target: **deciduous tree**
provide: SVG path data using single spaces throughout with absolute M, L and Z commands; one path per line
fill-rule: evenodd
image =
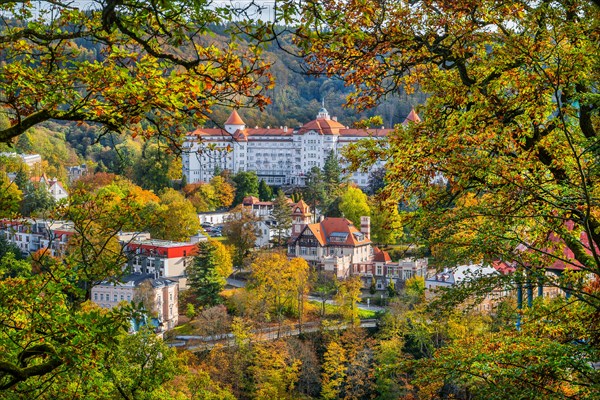
M 241 205 L 231 210 L 231 217 L 227 220 L 223 226 L 223 235 L 227 238 L 227 242 L 234 247 L 233 254 L 233 258 L 234 266 L 239 267 L 243 267 L 244 259 L 255 246 L 257 236 L 255 224 L 258 219 L 251 211 Z
M 411 91 L 416 85 L 430 96 L 418 110 L 423 121 L 396 128 L 384 147 L 372 139 L 348 155 L 355 167 L 364 166 L 367 159 L 387 160 L 387 184 L 379 194 L 417 210 L 408 222 L 414 237 L 421 239 L 443 263 L 450 265 L 471 260 L 502 260 L 533 276 L 538 269 L 557 265 L 581 269 L 596 279 L 600 274 L 600 256 L 596 244 L 600 243 L 598 145 L 599 105 L 597 88 L 600 68 L 598 40 L 599 2 L 593 1 L 532 2 L 507 0 L 471 2 L 432 1 L 387 3 L 384 7 L 357 2 L 333 1 L 323 4 L 312 1 L 305 9 L 305 26 L 300 29 L 313 71 L 339 76 L 356 89 L 348 102 L 359 107 L 375 105 L 381 97 L 400 88 Z M 531 397 L 539 381 L 558 396 L 566 395 L 546 379 L 556 376 L 552 369 L 538 375 L 539 369 L 511 351 L 517 348 L 532 349 L 539 338 L 526 336 L 506 344 L 498 354 L 498 366 L 511 357 L 518 360 L 521 385 L 510 389 L 511 397 Z M 574 309 L 581 303 L 600 311 L 596 291 L 585 291 L 571 279 L 561 278 L 551 282 L 575 295 L 567 309 Z M 579 360 L 582 353 L 548 341 L 547 364 L 564 365 L 566 353 Z M 502 372 L 495 370 L 488 374 L 480 367 L 468 378 L 502 379 Z M 577 383 L 574 394 L 596 383 L 588 377 Z M 488 340 L 477 341 L 477 346 L 485 346 Z M 591 350 L 581 348 L 585 359 Z
M 346 375 L 346 367 L 345 362 L 347 361 L 344 348 L 335 341 L 331 341 L 327 346 L 327 350 L 324 355 L 322 378 L 322 386 L 321 397 L 324 399 L 334 399 L 339 398 L 342 384 Z
M 383 199 L 375 198 L 370 202 L 371 214 L 371 240 L 376 243 L 381 244 L 396 244 L 399 239 L 403 237 L 403 229 L 402 220 L 398 210 L 398 207 L 393 205 L 393 200 L 384 201 Z
M 217 208 L 227 208 L 232 205 L 235 194 L 235 189 L 226 179 L 219 175 L 215 175 L 210 181 L 210 182 L 216 193 L 218 201 Z
M 359 324 L 358 313 L 359 310 L 357 304 L 360 300 L 362 284 L 362 279 L 358 276 L 352 276 L 338 283 L 338 289 L 334 299 L 339 306 L 340 313 L 343 319 L 350 322 L 355 325 Z
M 261 49 L 255 46 L 239 46 L 234 36 L 229 43 L 218 43 L 208 38 L 208 25 L 223 23 L 239 13 L 232 7 L 213 7 L 207 3 L 154 2 L 150 3 L 122 2 L 117 6 L 109 2 L 90 7 L 64 1 L 43 1 L 39 3 L 8 3 L 1 6 L 5 18 L 0 28 L 1 36 L 0 53 L 7 62 L 0 70 L 3 84 L 0 99 L 4 113 L 8 115 L 9 126 L 0 130 L 0 142 L 6 142 L 40 123 L 51 120 L 80 121 L 101 125 L 108 131 L 131 131 L 133 135 L 178 137 L 186 133 L 190 125 L 200 124 L 208 119 L 209 108 L 216 103 L 235 104 L 241 103 L 263 107 L 268 102 L 262 92 L 271 85 L 267 64 L 260 60 Z M 93 44 L 93 53 L 83 47 L 84 42 Z M 253 29 L 259 36 L 262 30 Z
M 233 203 L 234 205 L 238 205 L 242 203 L 243 199 L 248 196 L 258 197 L 259 193 L 259 183 L 258 178 L 255 172 L 251 171 L 249 172 L 241 171 L 231 177 L 235 185 L 235 197 Z
M 156 224 L 150 228 L 151 235 L 157 238 L 177 241 L 188 240 L 190 236 L 196 234 L 200 229 L 199 219 L 193 206 L 182 194 L 173 189 L 168 188 L 159 195 L 161 202 L 153 212 L 156 214 Z
M 307 299 L 308 291 L 308 281 L 309 267 L 304 259 L 296 258 L 290 260 L 282 253 L 269 252 L 258 255 L 251 265 L 252 275 L 250 288 L 255 292 L 257 297 L 263 301 L 266 308 L 276 316 L 280 330 L 286 313 L 291 315 L 296 314 L 302 319 L 303 306 Z
M 349 219 L 356 227 L 360 228 L 360 216 L 371 216 L 371 211 L 368 202 L 368 198 L 359 187 L 349 186 L 343 194 L 342 194 L 339 208 L 345 218 Z
M 4 218 L 13 216 L 17 214 L 19 210 L 22 197 L 22 191 L 18 188 L 16 183 L 10 181 L 6 173 L 0 170 L 0 217 Z

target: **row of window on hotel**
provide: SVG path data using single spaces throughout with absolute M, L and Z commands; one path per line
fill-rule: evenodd
M 94 301 L 110 301 L 110 295 L 101 293 L 100 294 L 96 293 L 94 295 Z M 118 296 L 119 295 L 115 294 L 113 296 L 113 302 L 115 302 L 119 301 Z M 120 296 L 120 301 L 121 301 L 125 300 L 125 297 L 122 293 Z M 131 300 L 131 295 L 126 295 L 126 300 L 129 301 Z

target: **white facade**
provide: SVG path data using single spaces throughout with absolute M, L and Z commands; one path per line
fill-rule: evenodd
M 27 256 L 41 249 L 48 249 L 52 256 L 58 256 L 63 254 L 67 247 L 69 239 L 75 232 L 72 221 L 65 221 L 37 220 L 30 218 L 19 220 L 8 220 L 0 221 L 0 235 L 2 235 L 10 242 L 17 246 L 21 251 L 23 255 Z
M 225 223 L 230 216 L 230 212 L 205 212 L 203 213 L 198 213 L 199 221 L 201 225 L 204 224 L 221 225 Z
M 42 158 L 41 155 L 37 154 L 21 154 L 6 152 L 2 152 L 4 153 L 0 153 L 0 156 L 9 157 L 17 157 L 21 158 L 24 164 L 31 168 L 37 164 L 42 162 Z
M 209 181 L 214 174 L 215 168 L 226 169 L 236 173 L 240 171 L 253 171 L 269 185 L 304 185 L 307 173 L 315 166 L 322 169 L 326 159 L 331 151 L 338 155 L 345 146 L 365 138 L 384 138 L 394 129 L 355 129 L 342 125 L 334 118 L 330 118 L 326 109 L 322 108 L 316 119 L 295 130 L 287 127 L 271 128 L 248 128 L 235 110 L 221 129 L 198 129 L 187 136 L 182 157 L 183 173 L 189 183 Z M 368 185 L 368 172 L 357 172 L 350 178 L 358 185 L 364 187 Z M 373 167 L 380 167 L 381 163 Z
M 144 281 L 149 281 L 152 289 L 152 294 L 154 298 L 155 309 L 151 311 L 156 312 L 158 321 L 163 324 L 163 329 L 171 330 L 178 324 L 178 292 L 179 286 L 176 281 L 164 278 L 156 278 L 152 275 L 132 274 L 123 277 L 116 283 L 106 281 L 98 284 L 91 289 L 91 298 L 93 302 L 104 308 L 111 308 L 115 307 L 122 302 L 130 302 L 135 299 L 136 292 Z

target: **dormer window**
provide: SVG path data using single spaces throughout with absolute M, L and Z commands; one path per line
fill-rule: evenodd
M 333 243 L 343 243 L 347 240 L 348 236 L 348 233 L 342 232 L 332 232 L 330 236 L 329 237 L 329 241 Z
M 359 232 L 354 232 L 353 235 L 355 236 L 356 240 L 361 241 L 363 241 L 365 239 L 365 235 L 363 233 Z

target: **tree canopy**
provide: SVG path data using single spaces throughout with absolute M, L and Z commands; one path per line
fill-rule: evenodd
M 236 188 L 235 196 L 233 202 L 234 205 L 238 205 L 242 203 L 243 199 L 248 196 L 258 197 L 259 193 L 259 183 L 257 175 L 254 171 L 247 172 L 241 171 L 231 177 L 234 183 Z
M 597 250 L 578 239 L 581 232 L 600 244 L 598 213 L 598 58 L 598 7 L 589 2 L 574 4 L 568 1 L 531 3 L 519 1 L 492 1 L 466 5 L 459 2 L 395 2 L 386 7 L 364 7 L 358 4 L 333 1 L 324 6 L 315 4 L 314 15 L 308 12 L 304 33 L 310 39 L 301 43 L 312 56 L 308 60 L 313 71 L 338 75 L 356 88 L 348 103 L 361 107 L 371 106 L 387 92 L 417 85 L 431 95 L 420 111 L 423 122 L 398 128 L 385 148 L 370 143 L 350 155 L 355 167 L 373 158 L 388 160 L 386 185 L 381 194 L 418 207 L 424 212 L 415 214 L 415 225 L 433 249 L 444 249 L 449 258 L 515 259 L 515 247 L 520 244 L 531 251 L 519 253 L 520 262 L 529 257 L 532 264 L 550 265 L 563 255 L 559 245 L 548 252 L 549 231 L 561 239 L 575 255 L 567 264 L 578 265 L 591 272 L 599 272 Z M 338 18 L 358 11 L 361 16 L 354 18 Z M 343 43 L 352 43 L 352 51 Z M 545 260 L 538 259 L 545 252 Z
M 345 218 L 349 219 L 355 226 L 360 228 L 361 225 L 360 220 L 361 216 L 370 216 L 371 212 L 366 194 L 365 195 L 359 187 L 349 186 L 341 196 L 339 206 L 339 208 Z
M 3 18 L 0 28 L 0 55 L 3 60 L 11 60 L 0 67 L 2 113 L 8 116 L 9 125 L 0 129 L 0 142 L 6 142 L 42 122 L 50 120 L 77 121 L 101 125 L 108 131 L 131 131 L 135 135 L 176 137 L 186 132 L 189 124 L 201 124 L 208 119 L 208 110 L 212 105 L 241 103 L 263 107 L 268 103 L 263 91 L 271 86 L 268 65 L 260 60 L 260 48 L 247 44 L 242 47 L 234 34 L 228 44 L 210 40 L 208 24 L 229 21 L 234 15 L 234 7 L 212 7 L 211 2 L 131 1 L 95 3 L 88 5 L 66 1 L 4 3 L 1 7 Z M 91 51 L 80 45 L 84 42 L 94 44 Z
M 386 2 L 384 7 L 370 3 L 335 1 L 308 3 L 300 33 L 311 72 L 340 77 L 356 90 L 348 99 L 349 105 L 361 108 L 374 106 L 386 94 L 418 87 L 430 96 L 418 110 L 423 122 L 398 126 L 383 147 L 374 139 L 350 148 L 347 155 L 354 168 L 364 167 L 366 160 L 386 160 L 385 188 L 379 189 L 378 196 L 395 208 L 399 202 L 414 211 L 405 216 L 413 237 L 430 248 L 439 263 L 450 265 L 473 261 L 503 261 L 529 277 L 563 289 L 573 296 L 563 312 L 590 307 L 596 315 L 600 309 L 597 282 L 600 276 L 600 192 L 599 155 L 600 101 L 598 87 L 600 69 L 599 46 L 600 3 L 596 2 L 495 0 L 472 2 L 446 1 Z M 553 397 L 582 392 L 585 397 L 589 386 L 598 382 L 574 362 L 569 368 L 581 372 L 580 380 L 571 387 L 557 371 L 537 374 L 544 367 L 526 360 L 536 346 L 544 347 L 549 368 L 580 357 L 579 350 L 592 360 L 596 350 L 569 348 L 568 361 L 559 345 L 531 335 L 497 345 L 508 348 L 484 361 L 464 358 L 462 384 L 476 381 L 486 387 L 478 394 L 484 398 L 502 378 L 489 385 L 472 376 L 497 376 L 478 367 L 489 368 L 495 360 L 500 365 L 512 357 L 518 366 L 505 372 L 520 377 L 519 385 L 505 389 L 514 397 L 531 397 L 539 381 Z M 434 363 L 460 359 L 458 348 L 439 352 Z M 598 344 L 598 331 L 589 329 L 580 335 Z M 540 273 L 542 267 L 554 270 L 556 275 Z M 555 318 L 542 317 L 542 325 Z M 458 367 L 445 364 L 445 372 Z

